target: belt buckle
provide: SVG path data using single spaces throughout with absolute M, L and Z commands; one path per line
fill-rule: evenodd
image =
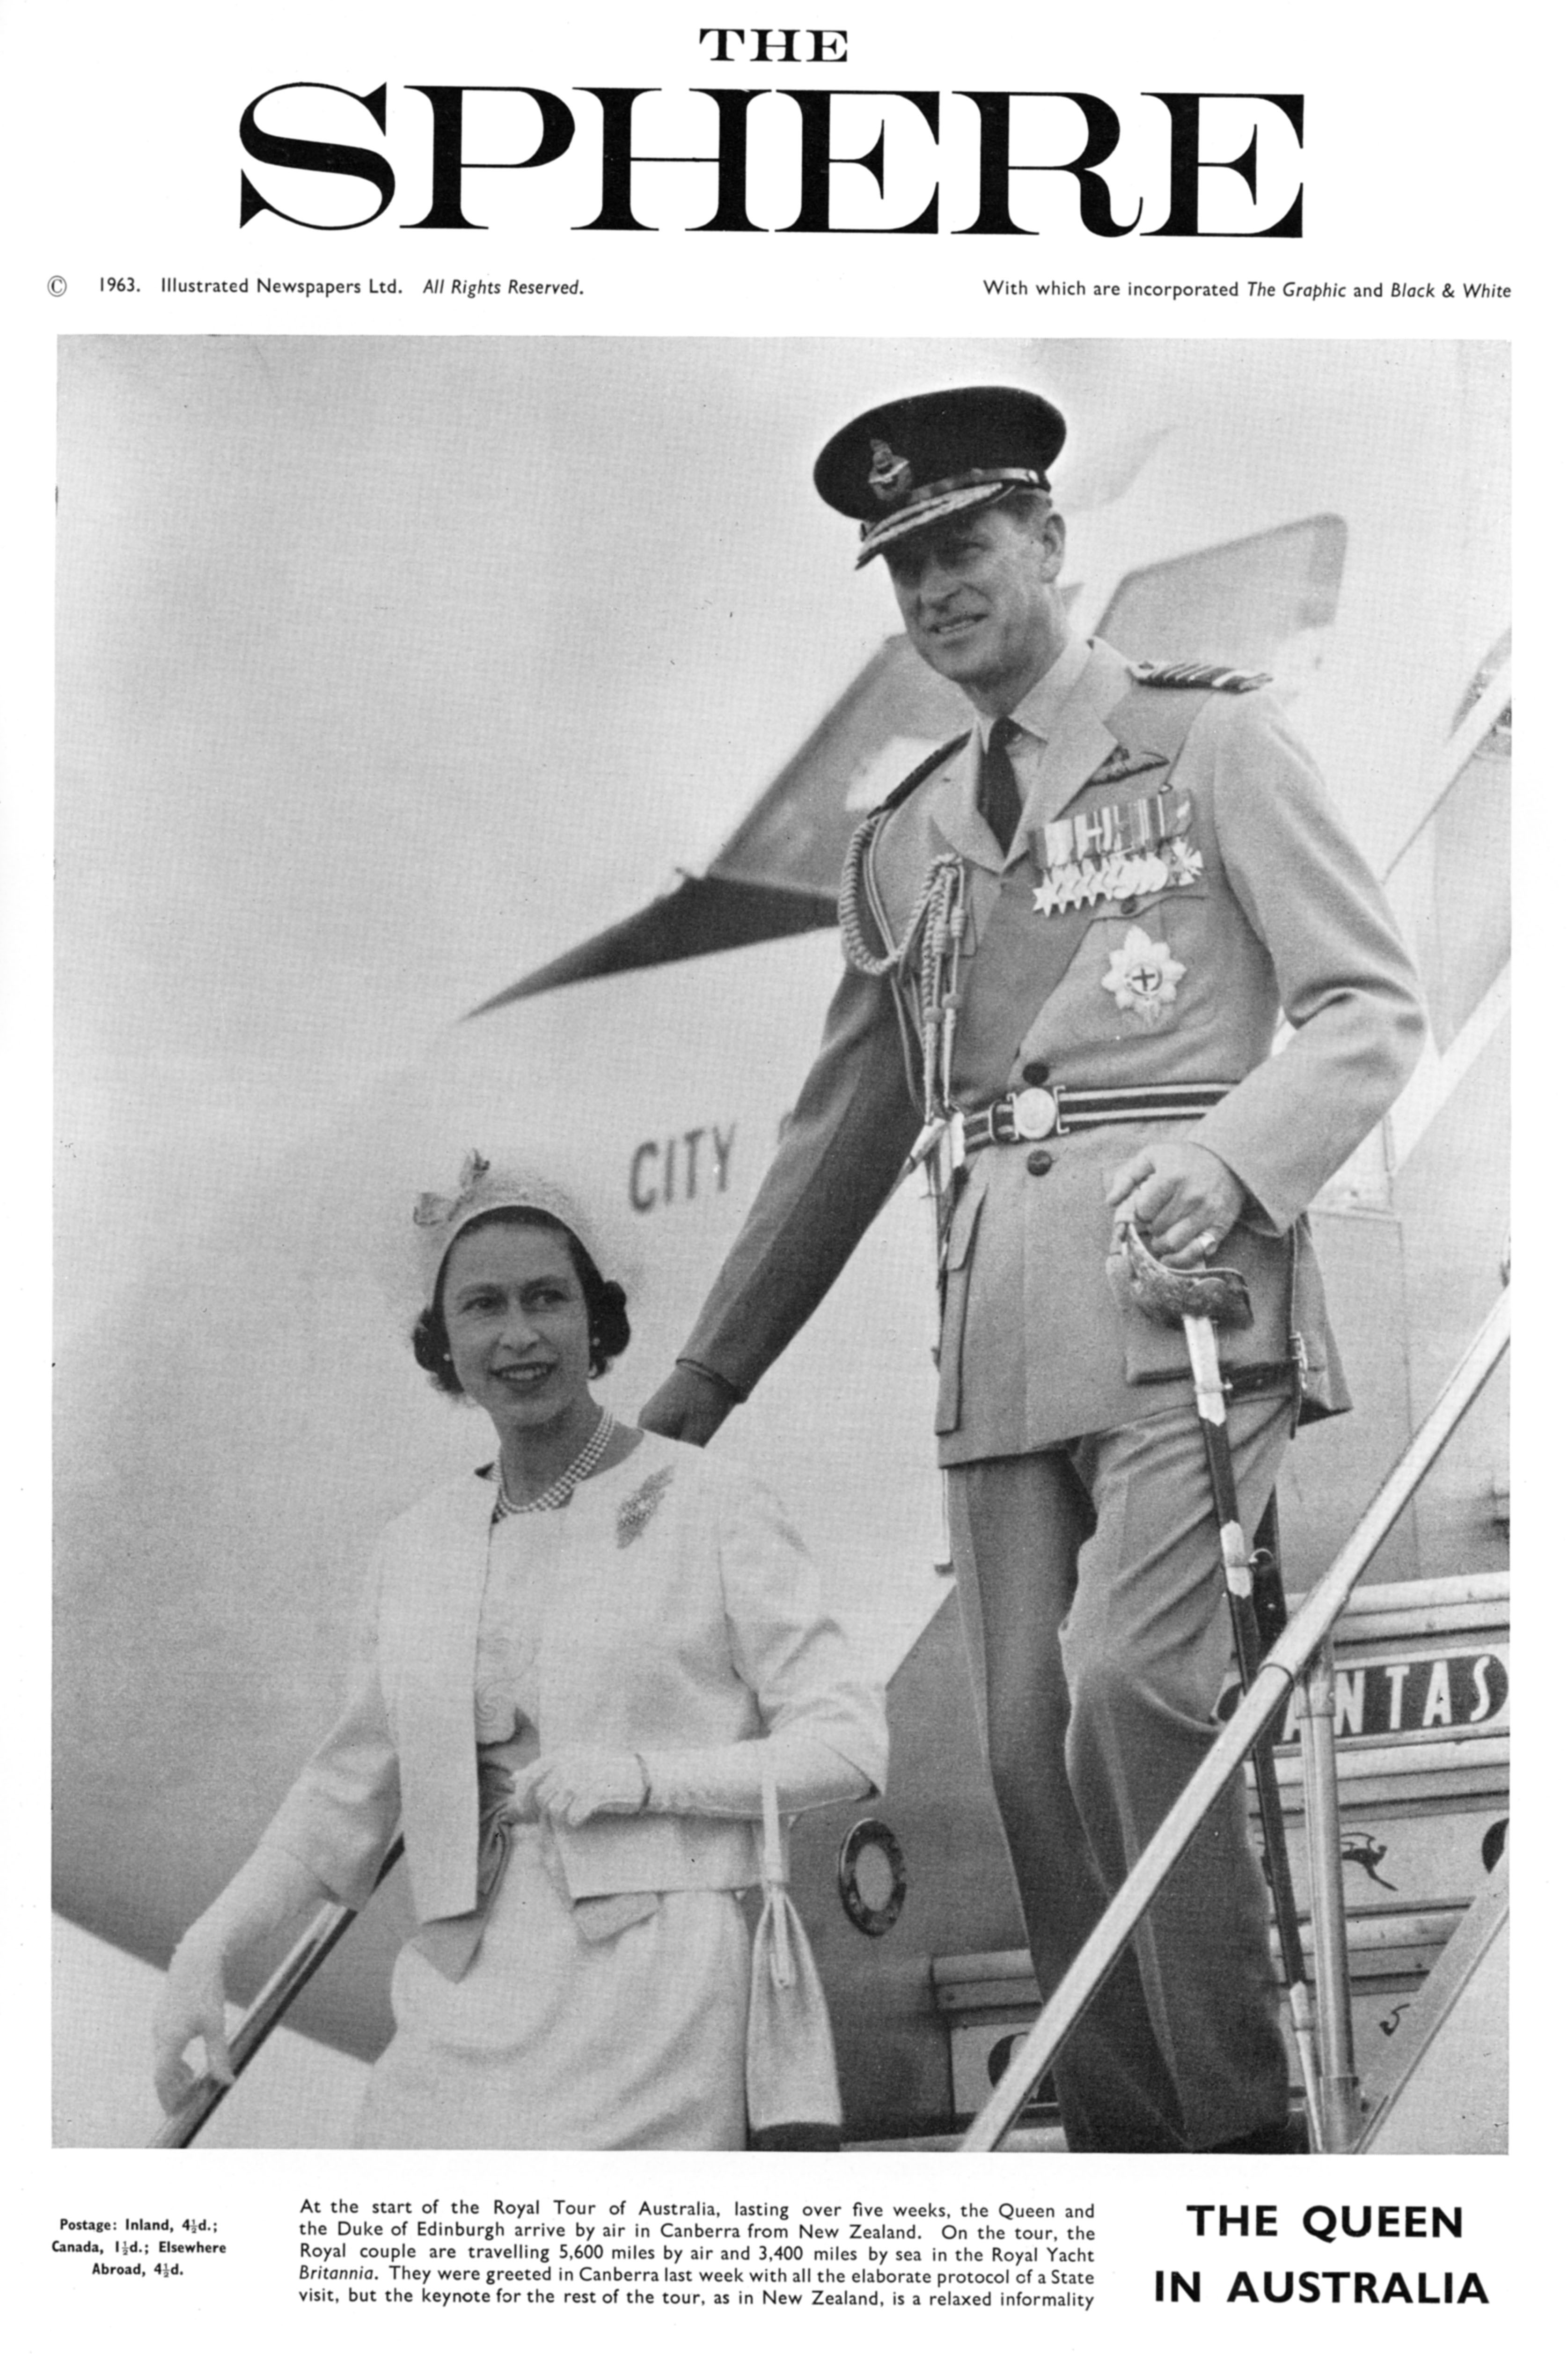
M 1016 1139 L 1025 1141 L 1034 1141 L 1050 1135 L 1058 1124 L 1058 1107 L 1054 1090 L 1043 1087 L 1029 1087 L 1013 1093 L 1011 1101 L 1012 1120 Z

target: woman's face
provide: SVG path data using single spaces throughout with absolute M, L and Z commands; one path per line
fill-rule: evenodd
M 465 1231 L 450 1248 L 441 1286 L 440 1301 L 454 1370 L 464 1392 L 491 1416 L 499 1434 L 543 1431 L 581 1408 L 588 1394 L 590 1352 L 588 1308 L 565 1235 L 555 1229 L 499 1222 Z

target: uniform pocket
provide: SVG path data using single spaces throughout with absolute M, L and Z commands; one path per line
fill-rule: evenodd
M 1160 889 L 1128 899 L 1102 903 L 1097 914 L 1100 919 L 1141 921 L 1145 916 L 1185 904 L 1198 907 L 1209 896 L 1210 885 L 1205 878 L 1200 877 L 1185 886 L 1170 882 Z
M 1092 958 L 1101 961 L 1124 943 L 1128 932 L 1135 928 L 1157 944 L 1194 940 L 1210 918 L 1208 885 L 1201 882 L 1185 888 L 1171 887 L 1130 900 L 1103 903 L 1096 910 L 1085 938 Z
M 1125 1379 L 1132 1385 L 1190 1377 L 1190 1363 L 1183 1331 L 1156 1322 L 1137 1305 L 1128 1285 L 1126 1262 L 1119 1252 L 1112 1252 L 1106 1260 L 1106 1278 L 1118 1311 L 1123 1347 Z

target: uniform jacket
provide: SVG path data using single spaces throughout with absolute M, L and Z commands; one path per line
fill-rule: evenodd
M 861 919 L 873 944 L 897 939 L 935 857 L 961 855 L 970 908 L 961 991 L 997 907 L 1007 866 L 1033 859 L 1047 822 L 1163 789 L 1190 796 L 1202 873 L 1187 885 L 1097 907 L 1058 983 L 1041 1005 L 1019 1002 L 979 1023 L 967 998 L 959 1016 L 954 1097 L 970 1109 L 1030 1079 L 1071 1088 L 1193 1081 L 1234 1083 L 1224 1103 L 1190 1125 L 1103 1128 L 981 1151 L 969 1163 L 948 1237 L 937 1423 L 944 1463 L 1023 1452 L 1137 1419 L 1170 1403 L 1157 1385 L 1186 1371 L 1182 1335 L 1150 1325 L 1109 1279 L 1105 1174 L 1141 1144 L 1188 1133 L 1226 1161 L 1251 1198 L 1220 1257 L 1246 1275 L 1255 1312 L 1251 1331 L 1224 1338 L 1234 1365 L 1285 1362 L 1292 1320 L 1306 1348 L 1308 1411 L 1336 1412 L 1346 1403 L 1304 1214 L 1307 1204 L 1389 1108 L 1413 1068 L 1425 1034 L 1417 982 L 1378 885 L 1338 819 L 1311 763 L 1266 694 L 1147 684 L 1113 648 L 1092 642 L 1032 769 L 1011 861 L 977 810 L 978 730 L 883 818 L 869 854 Z M 894 983 L 849 970 L 832 1002 L 821 1046 L 764 1184 L 683 1353 L 746 1394 L 814 1309 L 884 1201 L 919 1126 Z M 1152 1026 L 1105 986 L 1136 928 L 1167 970 L 1184 968 Z M 1030 912 L 1018 934 L 1027 960 L 1030 939 L 1064 917 Z M 1272 1051 L 1280 1012 L 1290 1026 L 1283 1051 Z
M 793 1532 L 768 1494 L 744 1475 L 650 1434 L 631 1459 L 654 1470 L 673 1461 L 678 1470 L 636 1543 L 571 1547 L 558 1561 L 545 1596 L 538 1667 L 540 1745 L 690 1751 L 787 1731 L 808 1732 L 837 1751 L 876 1788 L 885 1781 L 886 1734 L 879 1697 L 855 1670 L 844 1635 L 822 1612 L 815 1573 Z M 383 1532 L 371 1562 L 348 1697 L 341 1716 L 263 1835 L 300 1859 L 346 1904 L 363 1904 L 400 1818 L 415 1910 L 421 1924 L 469 1912 L 475 1903 L 479 1796 L 475 1731 L 476 1650 L 495 1488 L 470 1472 L 429 1492 Z M 652 1814 L 602 1818 L 553 1833 L 570 1896 L 747 1884 L 758 1879 L 755 1833 L 749 1822 Z

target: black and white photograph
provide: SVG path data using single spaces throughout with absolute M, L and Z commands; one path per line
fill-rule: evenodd
M 1128 1939 L 1011 2104 L 1024 2147 L 1074 2151 L 1481 2151 L 1505 2147 L 1510 1493 L 1496 1322 L 1507 1277 L 1508 351 L 1497 343 L 259 338 L 68 339 L 60 352 L 57 2136 L 66 2144 L 139 2143 L 158 2130 L 146 2022 L 175 2118 L 204 2065 L 228 2075 L 221 1995 L 249 2000 L 302 1929 L 363 1911 L 202 2132 L 257 2147 L 737 2148 L 772 2137 L 942 2150 L 985 2113 L 1117 1890 L 1192 1810 Z M 799 2115 L 779 2114 L 747 2027 L 768 1807 L 790 1820 L 789 1884 L 837 2053 Z M 1242 1769 L 1189 1796 L 1286 1619 L 1349 1554 L 1365 1567 Z M 1367 1512 L 1459 1370 L 1479 1396 L 1377 1546 Z
M 1556 1454 L 1555 829 L 1539 748 L 1513 817 L 1513 659 L 1539 673 L 1559 600 L 1544 218 L 1523 190 L 1552 150 L 1539 35 L 1508 5 L 1455 40 L 1332 0 L 1307 16 L 1222 0 L 1063 19 L 865 0 L 836 25 L 717 27 L 655 0 L 581 13 L 284 0 L 242 16 L 16 0 L 0 30 L 17 117 L 7 141 L 0 952 L 15 1363 L 7 1446 L 16 2289 L 65 2354 L 113 2331 L 188 2351 L 296 2333 L 531 2341 L 851 2332 L 880 2354 L 977 2326 L 1003 2344 L 1320 2327 L 1394 2345 L 1549 2314 L 1560 2065 L 1548 1819 L 1562 1604 L 1549 1528 Z M 1510 1066 L 1515 935 L 1525 1043 Z

